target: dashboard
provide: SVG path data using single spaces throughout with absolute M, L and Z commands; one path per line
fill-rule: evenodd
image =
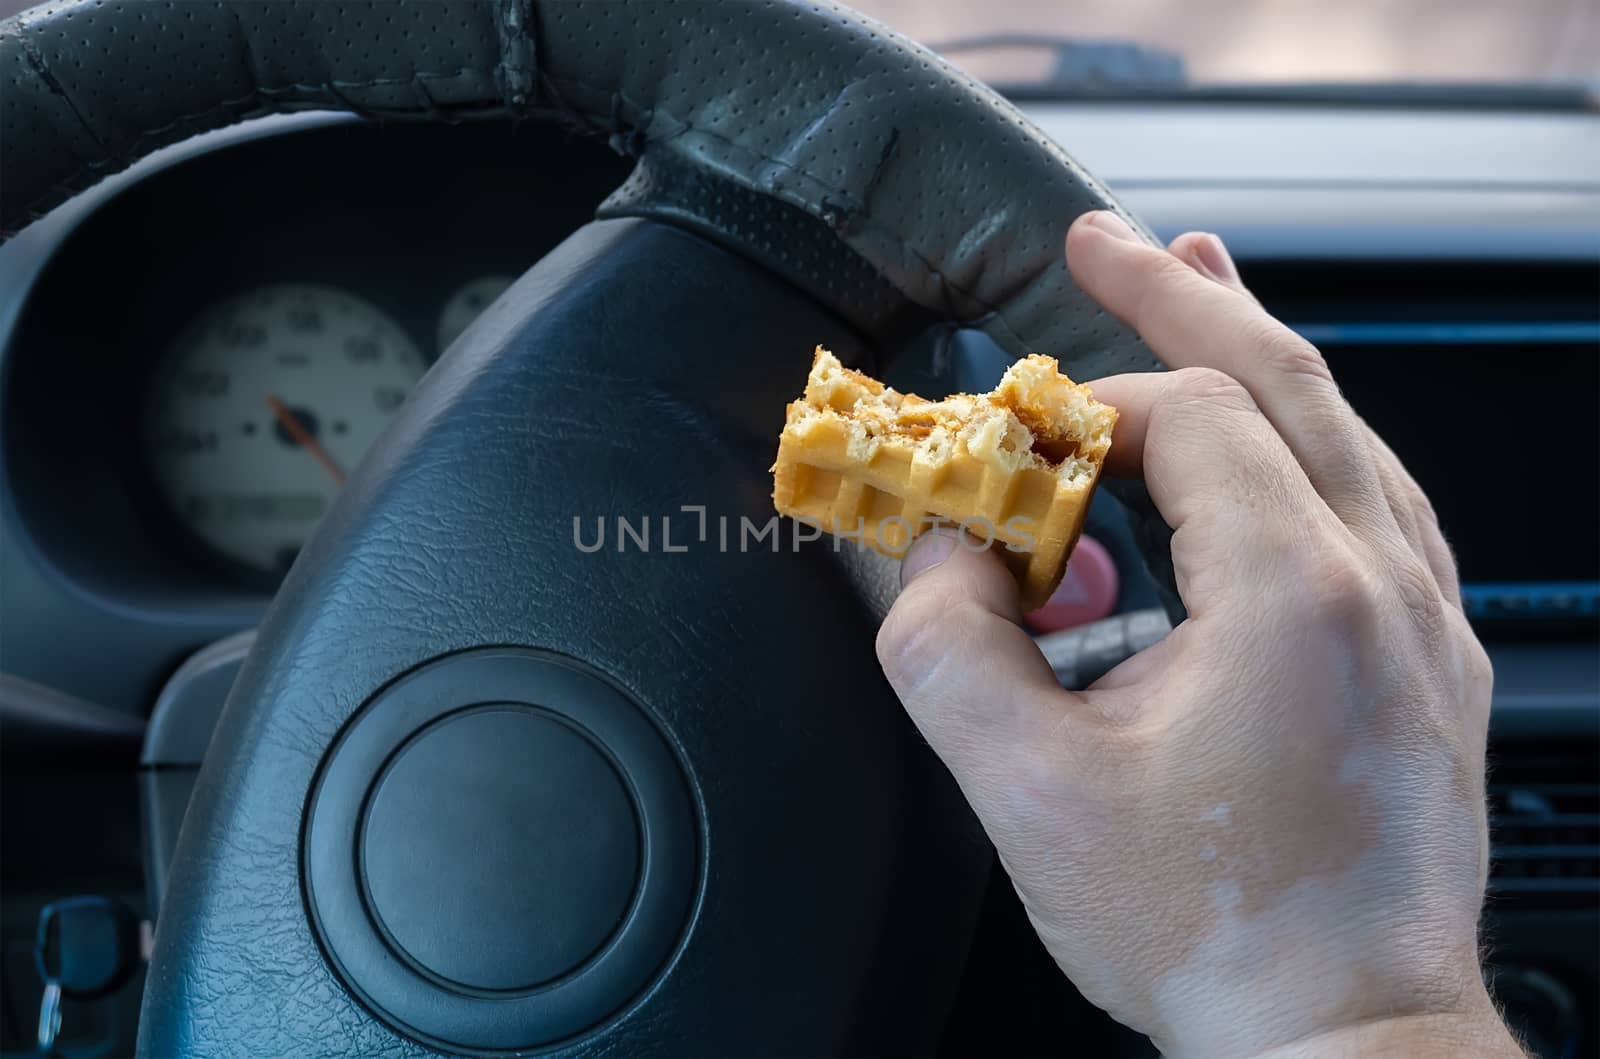
M 630 168 L 603 143 L 539 123 L 379 127 L 336 114 L 261 119 L 161 151 L 61 208 L 0 249 L 0 670 L 127 714 L 147 715 L 169 675 L 208 644 L 254 627 L 299 550 L 410 388 L 511 282 L 587 219 Z M 1352 403 L 1387 438 L 1429 491 L 1460 559 L 1469 611 L 1496 662 L 1494 777 L 1501 835 L 1526 826 L 1527 841 L 1500 843 L 1495 886 L 1522 914 L 1510 965 L 1555 977 L 1567 996 L 1600 985 L 1592 957 L 1600 857 L 1600 806 L 1592 771 L 1600 734 L 1600 572 L 1596 395 L 1600 390 L 1600 140 L 1591 114 L 1183 104 L 1038 104 L 1025 109 L 1165 238 L 1194 227 L 1221 232 L 1263 303 L 1322 347 Z M 900 369 L 935 386 L 988 388 L 999 352 L 965 332 L 953 361 L 913 349 Z M 1553 1004 L 1539 983 L 1506 980 L 1543 1013 Z M 1595 1043 L 1593 1012 L 1586 1021 L 1545 1033 Z M 1014 1012 L 1014 1026 L 1037 1023 L 1053 1002 Z M 983 998 L 997 1011 L 1026 994 Z M 1120 609 L 1148 604 L 1128 591 Z
M 259 135 L 171 167 L 158 166 L 74 228 L 38 275 L 14 326 L 4 379 L 6 481 L 34 559 L 96 601 L 182 621 L 259 611 L 345 478 L 431 363 L 512 280 L 585 220 L 627 171 L 621 160 L 590 140 L 571 144 L 508 126 L 378 129 L 322 116 L 295 122 L 292 136 Z
M 379 127 L 334 114 L 262 119 L 168 149 L 85 195 L 0 249 L 0 281 L 17 296 L 0 307 L 8 337 L 0 390 L 6 584 L 31 605 L 0 614 L 7 669 L 130 713 L 146 709 L 161 679 L 189 650 L 252 625 L 348 475 L 426 368 L 514 278 L 588 218 L 629 167 L 603 143 L 538 123 Z M 1461 562 L 1472 615 L 1520 640 L 1533 628 L 1583 632 L 1600 609 L 1596 492 L 1572 484 L 1600 480 L 1591 396 L 1600 390 L 1593 247 L 1600 244 L 1593 114 L 1398 111 L 1215 105 L 1037 104 L 1031 113 L 1164 235 L 1199 227 L 1223 232 L 1264 302 L 1323 348 L 1354 405 L 1381 430 L 1432 496 Z M 955 347 L 969 357 L 921 387 L 988 388 L 1000 362 L 970 333 Z M 1555 426 L 1560 459 L 1528 459 L 1539 439 L 1500 426 L 1495 407 Z M 88 672 L 47 630 L 75 627 L 115 656 Z M 1484 512 L 1487 496 L 1517 511 L 1513 534 Z

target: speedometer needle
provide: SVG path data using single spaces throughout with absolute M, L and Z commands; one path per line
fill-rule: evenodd
M 296 443 L 307 451 L 328 473 L 338 485 L 342 486 L 346 479 L 345 472 L 291 410 L 283 402 L 277 395 L 269 393 L 264 396 L 266 405 L 283 429 Z

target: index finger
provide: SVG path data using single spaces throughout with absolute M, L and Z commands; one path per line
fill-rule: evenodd
M 1240 285 L 1215 282 L 1175 255 L 1139 240 L 1119 217 L 1102 211 L 1085 214 L 1074 222 L 1067 236 L 1067 260 L 1075 280 L 1105 309 L 1135 329 L 1164 363 L 1173 368 L 1200 366 L 1219 368 L 1245 386 L 1287 445 L 1325 501 L 1348 524 L 1381 543 L 1397 531 L 1360 427 L 1316 347 L 1270 316 Z
M 1212 599 L 1215 589 L 1227 584 L 1254 584 L 1302 551 L 1307 535 L 1341 526 L 1283 440 L 1241 385 L 1224 373 L 1208 368 L 1188 368 L 1170 372 L 1113 376 L 1089 384 L 1097 399 L 1118 408 L 1119 417 L 1106 463 L 1110 474 L 1144 476 L 1161 517 L 1174 529 L 1173 556 L 1180 594 L 1191 613 L 1199 615 Z

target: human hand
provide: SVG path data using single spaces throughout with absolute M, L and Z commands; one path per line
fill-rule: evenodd
M 946 530 L 921 538 L 903 563 L 904 588 L 877 639 L 883 668 L 919 729 L 953 773 L 989 834 L 1043 943 L 1085 996 L 1171 1053 L 1225 1055 L 1419 1052 L 1521 1055 L 1495 1013 L 1479 974 L 1477 925 L 1488 865 L 1483 766 L 1493 672 L 1461 609 L 1454 564 L 1426 498 L 1395 457 L 1343 400 L 1317 350 L 1268 315 L 1242 286 L 1220 241 L 1191 232 L 1166 251 L 1145 245 L 1111 213 L 1081 217 L 1067 236 L 1067 263 L 1082 288 L 1139 332 L 1173 372 L 1108 378 L 1093 384 L 1096 396 L 1121 410 L 1108 472 L 1142 475 L 1169 525 L 1179 590 L 1190 614 L 1165 640 L 1127 661 L 1082 693 L 1065 692 L 1021 625 L 1016 586 L 996 554 L 967 550 Z

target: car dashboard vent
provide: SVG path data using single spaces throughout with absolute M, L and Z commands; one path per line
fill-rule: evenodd
M 1586 739 L 1560 743 L 1514 743 L 1497 748 L 1490 768 L 1488 789 L 1492 850 L 1490 892 L 1498 899 L 1542 906 L 1592 906 L 1600 901 L 1600 781 L 1597 777 L 1597 758 L 1600 748 Z
M 1247 260 L 1244 275 L 1268 309 L 1319 347 L 1347 400 L 1394 451 L 1430 498 L 1459 566 L 1465 612 L 1480 634 L 1509 639 L 1592 638 L 1600 634 L 1600 554 L 1594 546 L 1594 527 L 1600 519 L 1600 495 L 1587 484 L 1600 479 L 1600 446 L 1595 446 L 1594 395 L 1600 391 L 1600 305 L 1595 299 L 1594 265 L 1518 262 L 1304 262 Z M 1521 393 L 1536 394 L 1544 446 L 1561 458 L 1529 461 L 1522 446 L 1490 444 L 1479 410 L 1489 394 L 1513 399 Z M 1487 481 L 1507 490 L 1509 521 L 1484 518 L 1484 491 Z

